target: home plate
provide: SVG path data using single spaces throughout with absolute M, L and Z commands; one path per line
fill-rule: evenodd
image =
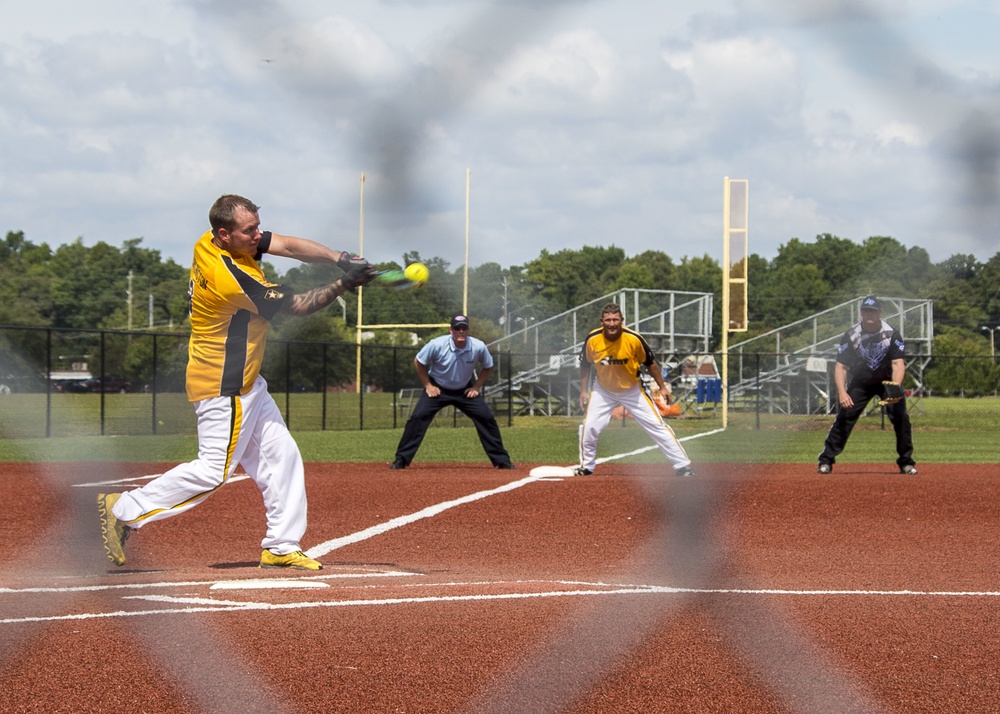
M 211 586 L 210 590 L 273 589 L 292 589 L 325 588 L 330 587 L 327 583 L 315 580 L 303 579 L 256 579 L 252 580 L 238 580 L 217 582 Z

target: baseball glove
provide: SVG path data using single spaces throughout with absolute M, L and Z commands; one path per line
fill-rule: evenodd
M 883 391 L 883 395 L 878 404 L 882 406 L 894 404 L 904 399 L 905 393 L 900 384 L 890 381 L 883 381 L 882 385 Z

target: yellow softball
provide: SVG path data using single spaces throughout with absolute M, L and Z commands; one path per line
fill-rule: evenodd
M 428 268 L 423 263 L 413 263 L 405 267 L 404 274 L 407 279 L 419 284 L 423 284 L 428 280 L 429 274 Z

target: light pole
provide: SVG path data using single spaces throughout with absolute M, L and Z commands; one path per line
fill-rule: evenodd
M 981 330 L 985 332 L 989 332 L 990 338 L 991 358 L 995 358 L 995 331 L 1000 329 L 1000 325 L 985 325 L 981 327 Z
M 530 323 L 536 321 L 536 318 L 532 316 L 526 318 L 519 316 L 515 318 L 515 321 L 523 323 L 524 339 L 525 344 L 527 343 L 528 335 L 528 330 Z
M 509 316 L 508 287 L 508 279 L 505 274 L 502 281 L 503 291 L 502 315 L 500 317 L 500 324 L 505 330 L 505 336 L 509 336 L 510 332 L 509 323 L 510 323 Z

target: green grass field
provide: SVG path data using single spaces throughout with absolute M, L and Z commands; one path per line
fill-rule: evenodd
M 99 437 L 99 395 L 53 395 L 53 438 L 20 438 L 29 424 L 37 427 L 39 406 L 44 429 L 44 395 L 4 395 L 1 422 L 0 461 L 13 462 L 131 461 L 180 462 L 196 457 L 193 412 L 181 395 L 158 395 L 159 435 L 150 435 L 150 395 L 105 395 L 105 427 L 132 424 L 135 433 Z M 669 421 L 695 461 L 745 463 L 814 463 L 832 419 L 828 416 L 731 414 L 727 431 L 693 439 L 699 434 L 721 429 L 721 412 L 712 409 Z M 358 431 L 357 395 L 328 395 L 326 432 L 317 430 L 323 409 L 317 395 L 290 395 L 291 426 L 306 461 L 390 462 L 402 430 L 403 418 L 391 429 L 392 406 L 386 395 L 366 395 L 365 429 Z M 1000 414 L 1000 398 L 973 399 L 927 399 L 911 405 L 917 463 L 996 463 L 1000 457 L 995 425 Z M 577 462 L 577 417 L 516 417 L 511 428 L 501 416 L 505 443 L 516 462 L 570 464 Z M 416 459 L 425 462 L 477 462 L 485 459 L 473 428 L 464 417 L 456 421 L 443 414 L 428 434 Z M 893 431 L 877 412 L 861 420 L 839 463 L 893 463 L 895 456 Z M 645 433 L 630 421 L 616 421 L 602 434 L 599 456 L 633 452 L 652 445 Z M 625 459 L 634 462 L 661 462 L 659 451 L 649 450 Z M 279 406 L 285 407 L 284 395 L 276 395 Z

